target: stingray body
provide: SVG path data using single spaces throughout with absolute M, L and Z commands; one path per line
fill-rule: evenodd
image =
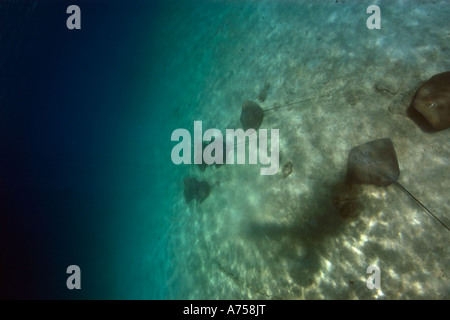
M 415 96 L 412 104 L 415 109 L 422 114 L 422 115 L 435 130 L 443 130 L 450 127 L 450 71 L 435 75 L 423 84 L 418 90 Z
M 392 142 L 389 138 L 385 138 L 366 143 L 351 149 L 348 158 L 347 175 L 347 179 L 350 183 L 367 184 L 371 184 L 379 186 L 387 186 L 398 180 L 400 173 L 397 157 Z
M 204 181 L 200 181 L 193 177 L 184 177 L 184 196 L 187 203 L 195 199 L 199 203 L 203 202 L 209 195 L 211 190 L 211 187 L 208 182 Z
M 330 94 L 326 94 L 327 95 L 318 96 L 288 103 L 283 105 L 279 105 L 269 109 L 262 109 L 259 104 L 253 101 L 249 100 L 245 101 L 242 105 L 240 120 L 242 126 L 245 131 L 251 128 L 257 131 L 264 118 L 264 113 L 267 112 L 277 110 L 281 108 L 292 107 L 293 105 L 314 100 L 321 98 L 328 97 Z M 261 103 L 265 98 L 264 99 L 260 99 Z
M 446 225 L 438 218 L 404 187 L 398 181 L 400 172 L 396 153 L 391 139 L 387 138 L 383 138 L 366 143 L 353 148 L 349 153 L 348 157 L 347 174 L 347 182 L 359 184 L 371 184 L 377 186 L 387 186 L 393 183 L 396 185 L 409 196 L 428 213 L 444 226 L 450 232 L 450 228 Z
M 244 131 L 251 128 L 257 130 L 261 124 L 263 120 L 264 116 L 264 112 L 262 108 L 255 102 L 250 100 L 248 100 L 243 103 L 242 108 L 241 116 L 240 117 L 240 121 L 243 127 Z

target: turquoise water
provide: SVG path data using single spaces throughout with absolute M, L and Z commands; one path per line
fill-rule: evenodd
M 396 149 L 401 173 L 399 181 L 449 225 L 449 131 L 425 132 L 405 113 L 418 87 L 434 74 L 450 70 L 450 7 L 447 1 L 374 1 L 381 9 L 381 30 L 369 30 L 366 26 L 368 4 L 360 1 L 298 1 L 137 1 L 79 2 L 82 13 L 82 30 L 69 31 L 64 27 L 66 2 L 22 1 L 25 9 L 2 3 L 0 14 L 12 17 L 9 36 L 2 34 L 2 48 L 18 48 L 1 54 L 14 63 L 0 65 L 11 81 L 2 80 L 2 159 L 1 195 L 5 202 L 4 229 L 4 272 L 2 297 L 167 299 L 450 299 L 448 232 L 392 184 L 388 187 L 362 186 L 349 190 L 344 184 L 348 151 L 356 145 L 390 136 Z M 187 128 L 192 134 L 194 121 L 203 121 L 203 128 L 240 128 L 241 105 L 246 100 L 255 100 L 265 109 L 303 101 L 265 114 L 261 129 L 280 129 L 280 171 L 274 176 L 260 176 L 260 165 L 227 165 L 202 171 L 195 165 L 173 165 L 171 133 L 178 128 Z M 185 202 L 183 177 L 192 176 L 211 182 L 211 193 L 202 203 Z M 66 266 L 77 263 L 82 271 L 82 292 L 68 292 L 64 286 Z M 376 265 L 381 269 L 381 289 L 367 289 L 367 266 Z M 266 84 L 270 84 L 264 101 L 257 100 Z M 281 168 L 290 163 L 293 171 L 285 174 Z M 20 273 L 35 270 L 24 279 Z M 341 209 L 349 202 L 352 209 Z

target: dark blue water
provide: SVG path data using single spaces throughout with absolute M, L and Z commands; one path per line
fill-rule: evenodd
M 163 65 L 157 19 L 161 12 L 159 4 L 154 1 L 133 1 L 133 5 L 122 1 L 78 1 L 82 14 L 82 30 L 68 30 L 65 25 L 68 1 L 43 1 L 34 6 L 32 2 L 20 1 L 21 7 L 11 2 L 2 2 L 1 16 L 9 25 L 2 33 L 2 104 L 0 161 L 1 219 L 1 284 L 0 296 L 12 298 L 104 298 L 137 297 L 129 289 L 134 285 L 126 281 L 131 273 L 136 273 L 133 257 L 142 253 L 142 239 L 137 236 L 153 226 L 151 218 L 162 210 L 164 193 L 157 184 L 164 182 L 158 174 L 167 162 L 154 156 L 151 150 L 169 148 L 164 138 L 170 137 L 170 129 L 161 120 L 163 113 L 157 97 L 164 94 L 158 83 Z M 65 287 L 66 267 L 72 264 L 80 265 L 82 275 L 82 291 L 70 291 Z M 150 94 L 154 96 L 153 103 L 140 103 Z M 146 204 L 138 210 L 135 205 L 144 199 Z M 145 212 L 147 225 L 140 223 Z

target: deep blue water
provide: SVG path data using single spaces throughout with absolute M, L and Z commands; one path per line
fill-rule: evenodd
M 31 1 L 19 1 L 25 10 L 8 1 L 2 3 L 1 15 L 9 24 L 7 29 L 1 31 L 3 36 L 1 58 L 3 62 L 2 105 L 0 163 L 0 182 L 2 204 L 1 245 L 2 251 L 1 296 L 17 298 L 102 298 L 137 297 L 120 287 L 132 271 L 131 260 L 134 252 L 139 252 L 141 243 L 132 237 L 145 227 L 138 223 L 140 211 L 133 205 L 143 199 L 155 205 L 146 207 L 146 214 L 150 216 L 160 212 L 164 193 L 155 182 L 159 179 L 160 167 L 168 162 L 149 155 L 154 147 L 164 148 L 162 140 L 168 129 L 160 119 L 164 109 L 150 103 L 143 107 L 136 103 L 150 93 L 155 96 L 162 94 L 157 82 L 164 63 L 159 52 L 158 24 L 159 4 L 154 1 L 134 1 L 132 5 L 122 1 L 77 1 L 82 11 L 82 30 L 69 31 L 65 26 L 67 1 L 41 1 L 28 15 L 26 9 L 34 6 Z M 65 289 L 66 267 L 72 264 L 80 265 L 82 273 L 82 290 L 76 292 Z M 6 51 L 5 46 L 18 48 L 14 51 Z

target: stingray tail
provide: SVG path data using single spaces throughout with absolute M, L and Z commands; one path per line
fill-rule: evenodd
M 450 228 L 443 222 L 434 214 L 426 207 L 415 197 L 405 188 L 397 181 L 395 180 L 393 180 L 393 184 L 394 183 L 404 192 L 409 196 L 428 213 L 433 217 L 449 231 L 450 231 Z

